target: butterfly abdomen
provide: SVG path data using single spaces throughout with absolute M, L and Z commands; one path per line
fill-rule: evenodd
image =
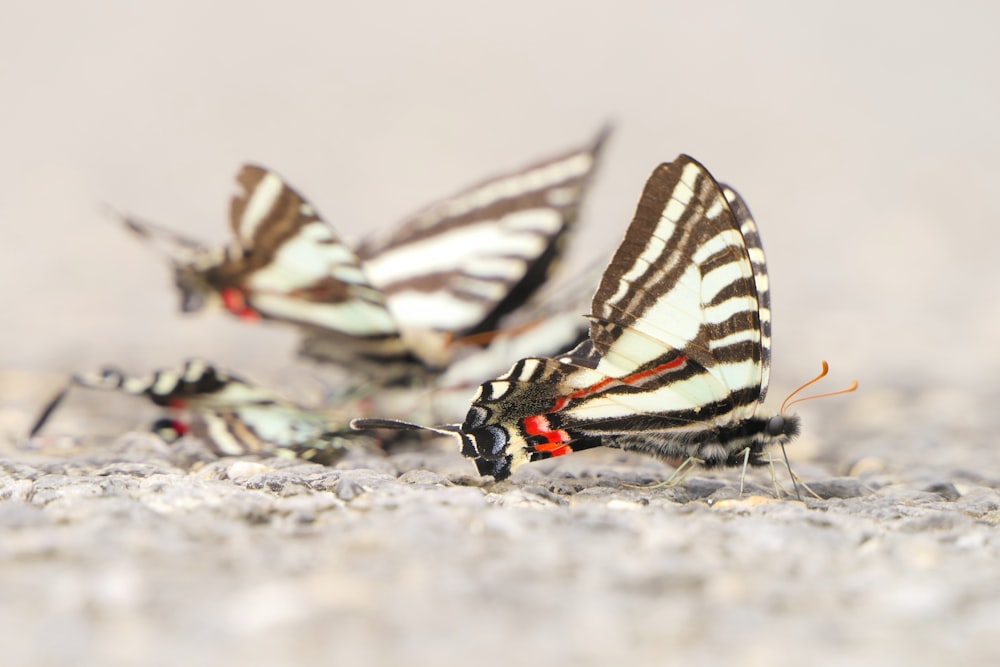
M 662 432 L 650 431 L 613 434 L 604 436 L 603 442 L 605 446 L 643 453 L 662 459 L 673 460 L 692 457 L 700 460 L 705 467 L 730 467 L 743 465 L 745 461 L 751 465 L 766 465 L 770 460 L 763 455 L 771 446 L 789 441 L 799 433 L 799 419 L 794 416 L 787 416 L 782 431 L 776 435 L 769 431 L 770 417 L 754 416 L 734 423 L 718 425 L 712 428 L 699 427 L 688 430 L 667 426 Z

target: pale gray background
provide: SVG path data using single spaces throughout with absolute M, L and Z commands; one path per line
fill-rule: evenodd
M 992 3 L 845 2 L 825 6 L 788 2 L 508 2 L 492 5 L 436 0 L 414 3 L 119 2 L 7 3 L 0 19 L 0 239 L 1 366 L 66 371 L 114 361 L 141 370 L 197 353 L 240 368 L 268 369 L 288 362 L 293 336 L 285 331 L 250 330 L 219 316 L 180 318 L 164 266 L 101 213 L 104 202 L 216 243 L 227 238 L 226 210 L 237 166 L 250 159 L 276 168 L 315 202 L 327 219 L 349 237 L 392 224 L 427 202 L 492 173 L 585 141 L 608 119 L 617 127 L 581 225 L 581 237 L 610 251 L 630 218 L 645 178 L 656 163 L 688 151 L 744 193 L 761 225 L 774 281 L 775 382 L 783 387 L 811 373 L 821 357 L 863 381 L 988 380 L 999 358 L 990 227 L 1000 216 L 994 185 L 1000 172 L 997 10 Z M 579 242 L 574 257 L 582 262 L 596 251 Z
M 600 664 L 623 658 L 656 664 L 997 664 L 1000 495 L 996 370 L 1000 355 L 993 227 L 1000 218 L 996 184 L 1000 175 L 1000 6 L 995 3 L 594 2 L 137 2 L 6 2 L 0 14 L 0 399 L 17 404 L 0 415 L 8 450 L 0 480 L 0 571 L 9 602 L 0 606 L 0 627 L 14 639 L 13 657 L 42 656 L 41 664 L 136 664 L 218 664 L 227 658 L 315 663 Z M 608 119 L 617 124 L 570 258 L 578 266 L 616 246 L 652 166 L 687 151 L 744 194 L 760 224 L 772 274 L 775 325 L 774 400 L 829 358 L 838 384 L 858 376 L 861 394 L 802 407 L 806 434 L 790 449 L 804 477 L 819 481 L 852 472 L 848 487 L 880 490 L 853 500 L 711 508 L 682 501 L 701 481 L 674 490 L 634 491 L 624 483 L 664 478 L 670 470 L 646 459 L 576 456 L 533 466 L 509 485 L 470 489 L 471 464 L 443 448 L 436 459 L 361 460 L 358 471 L 220 467 L 192 475 L 163 452 L 109 465 L 10 447 L 62 374 L 113 361 L 139 372 L 198 354 L 266 378 L 288 373 L 295 336 L 286 330 L 246 327 L 219 315 L 182 319 L 164 265 L 100 212 L 104 202 L 218 243 L 227 237 L 225 214 L 239 163 L 258 160 L 284 174 L 347 236 L 391 225 L 427 202 L 487 175 L 586 141 Z M 75 424 L 98 420 L 110 398 L 97 396 Z M 98 431 L 111 436 L 143 421 L 120 420 Z

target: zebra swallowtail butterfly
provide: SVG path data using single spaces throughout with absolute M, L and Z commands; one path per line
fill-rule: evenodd
M 544 283 L 578 214 L 579 207 L 607 134 L 606 129 L 588 146 L 487 181 L 433 205 L 405 222 L 388 238 L 367 240 L 355 249 L 348 247 L 305 199 L 274 173 L 260 166 L 245 165 L 236 177 L 243 191 L 232 200 L 230 220 L 235 242 L 215 250 L 152 224 L 126 218 L 127 228 L 159 246 L 171 258 L 184 312 L 196 311 L 211 301 L 220 302 L 229 312 L 248 320 L 266 318 L 296 324 L 306 333 L 299 351 L 302 356 L 362 371 L 380 383 L 389 384 L 445 368 L 455 354 L 453 342 L 496 329 L 501 318 L 518 307 Z
M 199 360 L 187 360 L 180 372 L 161 368 L 145 378 L 127 377 L 116 369 L 106 368 L 98 372 L 73 376 L 70 385 L 105 390 L 118 390 L 128 394 L 144 396 L 158 406 L 188 412 L 190 422 L 169 418 L 159 419 L 151 429 L 170 443 L 189 432 L 208 443 L 215 453 L 222 456 L 262 453 L 290 455 L 331 464 L 350 448 L 362 445 L 355 433 L 341 426 L 347 420 L 329 411 L 310 410 Z M 56 396 L 44 410 L 29 433 L 32 438 L 39 432 L 68 392 L 69 386 Z
M 764 415 L 760 409 L 768 388 L 771 335 L 768 277 L 757 228 L 744 201 L 734 190 L 718 183 L 696 160 L 685 155 L 657 167 L 647 182 L 634 217 L 593 298 L 589 340 L 558 359 L 531 357 L 518 361 L 506 374 L 481 385 L 463 423 L 429 429 L 459 438 L 463 455 L 474 458 L 481 474 L 504 480 L 519 465 L 601 445 L 635 451 L 670 460 L 696 458 L 708 467 L 768 463 L 763 454 L 770 445 L 787 443 L 799 433 L 799 417 L 791 415 Z M 352 422 L 354 428 L 426 428 L 395 420 L 359 419 Z

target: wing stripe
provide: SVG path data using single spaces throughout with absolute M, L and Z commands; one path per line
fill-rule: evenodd
M 237 232 L 237 238 L 243 248 L 253 248 L 257 233 L 262 225 L 278 212 L 274 209 L 286 187 L 282 179 L 275 174 L 267 171 L 257 181 L 250 194 L 236 224 Z

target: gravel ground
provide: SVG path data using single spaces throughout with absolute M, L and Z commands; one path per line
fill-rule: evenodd
M 483 482 L 447 441 L 415 444 L 389 456 L 359 452 L 332 468 L 286 459 L 215 459 L 192 440 L 169 447 L 142 433 L 78 439 L 51 434 L 0 452 L 0 586 L 6 593 L 0 616 L 7 664 L 207 665 L 267 662 L 278 664 L 505 664 L 514 659 L 532 664 L 605 664 L 627 658 L 633 663 L 788 665 L 995 664 L 1000 655 L 995 633 L 1000 611 L 1000 454 L 991 447 L 965 449 L 961 459 L 918 423 L 923 397 L 861 394 L 850 405 L 819 416 L 825 439 L 793 444 L 794 468 L 818 497 L 776 499 L 767 471 L 753 471 L 741 498 L 738 472 L 693 474 L 676 486 L 657 486 L 671 471 L 655 461 L 606 449 L 527 466 L 503 484 Z M 881 414 L 896 431 L 865 432 L 867 414 Z M 963 434 L 965 443 L 991 440 L 983 423 Z M 90 416 L 70 405 L 61 432 Z

